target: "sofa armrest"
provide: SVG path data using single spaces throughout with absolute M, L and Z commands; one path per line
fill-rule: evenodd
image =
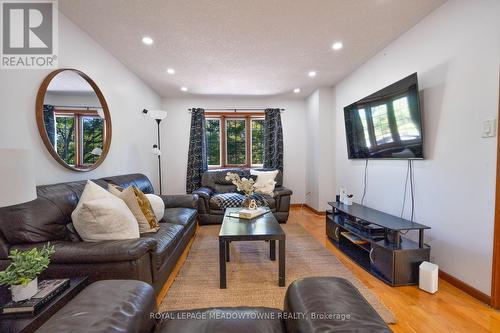
M 214 192 L 211 188 L 205 187 L 201 187 L 193 192 L 193 194 L 197 194 L 200 198 L 199 202 L 198 203 L 198 213 L 201 214 L 208 214 L 210 211 L 210 200 Z
M 211 188 L 205 187 L 201 187 L 193 192 L 193 194 L 197 194 L 201 198 L 210 200 L 211 196 L 215 193 L 214 192 Z
M 132 261 L 140 258 L 144 255 L 156 249 L 157 244 L 156 240 L 149 238 L 137 238 L 139 239 L 108 241 L 94 242 L 81 242 L 59 241 L 51 242 L 55 249 L 55 253 L 51 256 L 51 263 L 58 264 L 92 263 L 107 262 Z M 39 243 L 35 244 L 26 244 L 13 246 L 12 249 L 26 250 L 33 247 L 40 248 L 47 243 Z
M 293 193 L 290 189 L 280 186 L 281 187 L 276 187 L 274 191 L 274 197 L 276 201 L 276 211 L 279 212 L 288 212 L 290 207 L 290 198 Z
M 197 194 L 187 194 L 183 195 L 162 195 L 160 196 L 163 200 L 165 204 L 165 208 L 192 208 L 196 209 L 198 205 L 198 200 L 199 198 Z
M 280 187 L 276 187 L 274 191 L 274 195 L 275 197 L 279 197 L 288 195 L 292 195 L 294 193 L 289 189 L 285 187 L 281 186 Z

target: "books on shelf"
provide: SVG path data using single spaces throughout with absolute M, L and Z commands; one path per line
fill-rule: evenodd
M 270 211 L 266 208 L 258 208 L 256 209 L 242 209 L 236 212 L 232 212 L 228 214 L 228 216 L 233 217 L 244 219 L 252 219 L 260 216 L 265 214 Z
M 30 299 L 19 302 L 11 301 L 2 306 L 0 313 L 5 314 L 28 313 L 34 314 L 70 286 L 70 279 L 54 279 L 52 280 L 43 280 L 39 282 L 38 288 L 38 292 Z

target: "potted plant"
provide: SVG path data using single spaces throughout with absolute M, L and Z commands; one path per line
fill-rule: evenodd
M 35 248 L 25 251 L 19 251 L 15 249 L 11 251 L 9 257 L 12 262 L 5 270 L 0 272 L 0 285 L 5 285 L 10 286 L 13 301 L 17 302 L 29 299 L 35 295 L 38 291 L 38 283 L 37 276 L 47 268 L 50 262 L 50 256 L 55 252 L 54 247 L 47 244 L 41 249 Z

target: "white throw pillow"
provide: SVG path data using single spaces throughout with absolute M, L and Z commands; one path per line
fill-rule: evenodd
M 150 202 L 151 205 L 153 209 L 155 215 L 158 221 L 159 221 L 163 218 L 165 211 L 165 204 L 162 198 L 161 197 L 154 194 L 146 194 L 146 196 Z
M 256 171 L 258 170 L 250 170 L 251 175 L 257 176 L 254 186 L 255 188 L 255 192 L 268 195 L 270 196 L 274 196 L 274 190 L 276 183 L 275 179 L 278 173 L 278 170 L 268 171 Z
M 83 240 L 89 242 L 95 242 L 107 240 L 117 240 L 134 239 L 139 238 L 139 228 L 138 223 L 134 216 L 123 200 L 116 197 L 98 185 L 88 180 L 87 183 L 77 206 L 71 215 L 74 227 Z

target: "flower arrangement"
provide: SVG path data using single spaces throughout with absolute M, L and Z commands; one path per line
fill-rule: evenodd
M 246 196 L 250 196 L 253 195 L 255 189 L 254 186 L 255 183 L 253 179 L 248 179 L 244 177 L 242 178 L 237 174 L 236 173 L 228 172 L 225 178 L 226 180 L 230 181 L 235 185 L 236 185 L 238 191 L 243 192 Z

